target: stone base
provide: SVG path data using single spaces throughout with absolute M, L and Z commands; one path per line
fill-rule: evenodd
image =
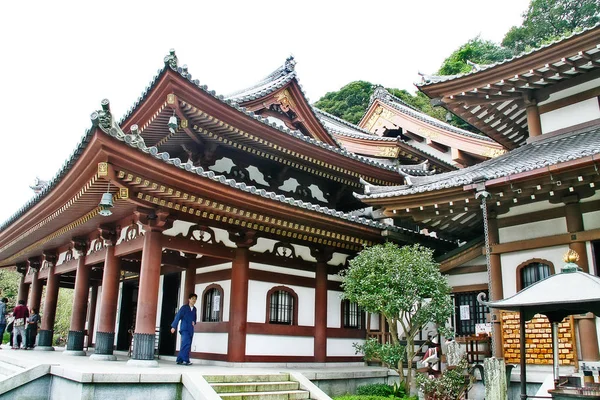
M 74 356 L 86 356 L 87 354 L 85 351 L 81 350 L 66 350 L 62 352 L 63 355 Z
M 92 354 L 89 359 L 91 360 L 100 361 L 116 361 L 117 359 L 117 357 L 115 355 L 111 354 Z
M 127 365 L 133 367 L 154 368 L 160 367 L 159 366 L 158 361 L 154 360 L 143 360 L 131 359 L 127 361 Z
M 39 345 L 34 348 L 35 351 L 55 351 L 55 348 L 51 346 L 39 346 Z

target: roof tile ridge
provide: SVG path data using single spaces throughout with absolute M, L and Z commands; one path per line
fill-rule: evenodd
M 524 57 L 542 50 L 556 44 L 584 34 L 595 29 L 600 28 L 600 21 L 594 25 L 583 29 L 579 31 L 574 31 L 570 33 L 545 44 L 539 46 L 522 52 L 512 57 L 490 64 L 483 65 L 480 69 L 472 69 L 471 71 L 464 73 L 452 75 L 434 75 L 420 74 L 422 77 L 422 82 L 416 82 L 415 85 L 423 87 L 460 78 L 467 76 L 493 68 Z M 425 81 L 425 76 L 428 76 L 432 78 L 439 78 L 439 80 L 433 80 L 429 82 Z
M 289 56 L 286 60 L 283 65 L 281 65 L 262 79 L 250 86 L 225 95 L 225 97 L 229 98 L 234 97 L 239 94 L 247 92 L 271 82 L 273 82 L 280 78 L 292 75 L 293 77 L 296 73 L 295 68 L 296 63 L 293 56 Z
M 350 127 L 365 133 L 366 134 L 376 136 L 371 132 L 357 125 L 353 124 L 348 121 L 345 120 L 330 113 L 324 111 L 314 106 L 311 106 L 316 110 L 317 114 L 322 114 L 336 121 L 346 125 Z

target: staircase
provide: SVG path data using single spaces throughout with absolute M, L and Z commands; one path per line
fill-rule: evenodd
M 271 400 L 306 399 L 310 399 L 310 392 L 300 389 L 300 383 L 295 381 L 290 380 L 289 374 L 279 374 L 249 375 L 209 375 L 204 377 L 216 393 L 224 400 L 256 400 L 260 399 Z
M 26 369 L 25 368 L 18 365 L 12 363 L 8 360 L 4 360 L 6 361 L 0 361 L 0 381 L 6 380 L 7 379 L 13 375 L 17 374 L 24 371 Z

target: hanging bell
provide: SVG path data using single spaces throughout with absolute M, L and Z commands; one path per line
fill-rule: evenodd
M 176 130 L 178 126 L 177 117 L 174 115 L 169 118 L 168 126 L 169 130 L 171 133 L 175 133 Z
M 103 216 L 108 216 L 112 215 L 112 211 L 110 210 L 114 205 L 113 200 L 113 196 L 111 193 L 107 192 L 102 195 L 102 196 L 101 200 L 99 204 L 100 209 L 99 214 Z

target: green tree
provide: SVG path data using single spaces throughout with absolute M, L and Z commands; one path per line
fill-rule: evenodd
M 481 65 L 490 64 L 504 60 L 513 56 L 512 51 L 501 46 L 489 40 L 484 40 L 477 36 L 461 46 L 448 57 L 444 61 L 438 72 L 439 75 L 452 75 L 470 72 L 473 67 L 467 63 L 467 61 Z
M 400 247 L 390 242 L 364 249 L 351 261 L 349 268 L 341 272 L 342 278 L 343 297 L 358 304 L 365 311 L 382 315 L 389 324 L 393 348 L 382 348 L 374 352 L 380 351 L 390 360 L 398 361 L 395 368 L 406 388 L 411 388 L 413 372 L 413 359 L 416 351 L 414 343 L 416 335 L 429 323 L 437 324 L 440 333 L 448 333 L 445 325 L 452 314 L 453 307 L 450 295 L 451 289 L 447 281 L 439 271 L 439 266 L 434 260 L 432 250 L 416 244 L 411 246 Z M 405 357 L 407 361 L 407 375 L 404 375 L 401 359 Z M 373 342 L 366 342 L 367 349 L 373 356 L 373 349 L 368 348 Z M 401 346 L 400 338 L 405 336 L 406 346 Z
M 0 268 L 0 297 L 8 297 L 7 309 L 12 310 L 16 304 L 20 279 L 21 275 L 13 269 L 7 268 Z
M 358 123 L 366 111 L 369 104 L 371 94 L 373 93 L 373 85 L 365 81 L 355 81 L 346 85 L 336 92 L 328 92 L 320 99 L 315 104 L 316 107 L 324 111 L 334 115 L 354 124 Z
M 521 26 L 513 26 L 507 33 L 502 41 L 502 45 L 517 54 L 530 49 L 535 48 L 581 29 L 591 27 L 600 22 L 600 2 L 596 0 L 532 0 L 527 10 L 523 15 L 523 21 Z

